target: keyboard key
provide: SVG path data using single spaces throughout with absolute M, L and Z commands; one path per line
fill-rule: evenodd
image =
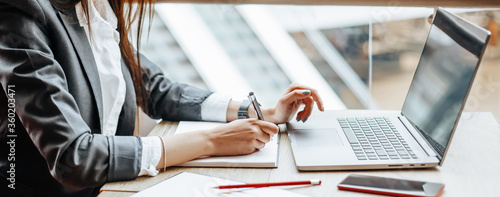
M 369 157 L 376 157 L 378 156 L 374 153 L 367 153 L 365 154 Z
M 361 157 L 357 157 L 358 160 L 367 160 L 367 157 L 363 157 L 365 156 Z
M 404 159 L 411 159 L 411 157 L 406 155 L 402 155 L 401 158 Z
M 386 156 L 387 155 L 385 151 L 383 150 L 375 150 L 377 154 L 377 155 L 382 156 Z
M 375 153 L 374 149 L 365 149 L 363 150 L 367 153 Z
M 417 159 L 417 156 L 415 155 L 410 155 L 413 159 Z
M 392 159 L 399 159 L 399 156 L 388 156 Z
M 407 155 L 407 152 L 404 150 L 397 150 L 398 154 L 401 155 Z
M 359 157 L 364 157 L 366 155 L 362 153 L 356 153 L 356 156 Z
M 357 122 L 355 118 L 347 118 L 347 121 L 350 122 Z
M 380 156 L 378 157 L 382 160 L 388 160 L 389 158 L 389 156 Z
M 362 150 L 354 150 L 355 154 L 364 154 L 364 151 Z
M 394 148 L 398 149 L 402 149 L 404 147 L 400 145 L 393 145 Z
M 397 152 L 387 151 L 387 154 L 390 156 L 396 156 L 399 154 L 395 153 Z
M 368 157 L 369 160 L 378 160 L 378 158 L 376 157 Z
M 357 143 L 358 141 L 355 136 L 351 129 L 345 128 L 343 128 L 343 130 L 347 138 L 350 143 Z

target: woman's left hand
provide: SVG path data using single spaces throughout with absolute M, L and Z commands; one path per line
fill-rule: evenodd
M 285 123 L 291 120 L 298 110 L 301 105 L 305 105 L 304 109 L 297 114 L 296 120 L 305 122 L 311 114 L 313 109 L 314 103 L 316 103 L 319 110 L 324 111 L 323 103 L 318 93 L 315 89 L 297 83 L 293 83 L 288 89 L 284 95 L 280 98 L 277 104 L 274 108 L 265 109 L 263 113 L 266 120 L 275 123 Z

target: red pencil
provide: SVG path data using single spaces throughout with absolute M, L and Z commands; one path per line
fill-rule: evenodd
M 231 185 L 226 185 L 215 187 L 215 188 L 219 189 L 223 189 L 242 188 L 257 188 L 261 187 L 280 186 L 300 185 L 319 185 L 321 184 L 321 180 L 313 179 L 314 180 L 302 181 L 284 182 L 264 183 L 251 183 L 247 184 Z

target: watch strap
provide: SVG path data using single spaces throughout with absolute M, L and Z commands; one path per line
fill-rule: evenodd
M 238 115 L 238 119 L 244 119 L 249 118 L 248 112 L 248 108 L 250 104 L 249 100 L 243 100 L 243 101 L 239 108 Z

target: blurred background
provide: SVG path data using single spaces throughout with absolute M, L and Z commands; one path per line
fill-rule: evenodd
M 243 99 L 250 91 L 254 91 L 263 106 L 274 106 L 291 82 L 299 82 L 315 88 L 321 93 L 326 109 L 369 109 L 400 110 L 402 106 L 430 28 L 431 17 L 434 12 L 434 8 L 398 7 L 321 6 L 276 5 L 185 4 L 184 4 L 161 3 L 156 5 L 154 19 L 151 23 L 150 34 L 143 33 L 141 51 L 152 61 L 158 65 L 171 80 L 230 95 L 237 99 Z M 470 9 L 446 9 L 492 32 L 492 36 L 468 99 L 465 111 L 491 111 L 500 122 L 500 54 L 498 37 L 500 21 L 500 9 Z

